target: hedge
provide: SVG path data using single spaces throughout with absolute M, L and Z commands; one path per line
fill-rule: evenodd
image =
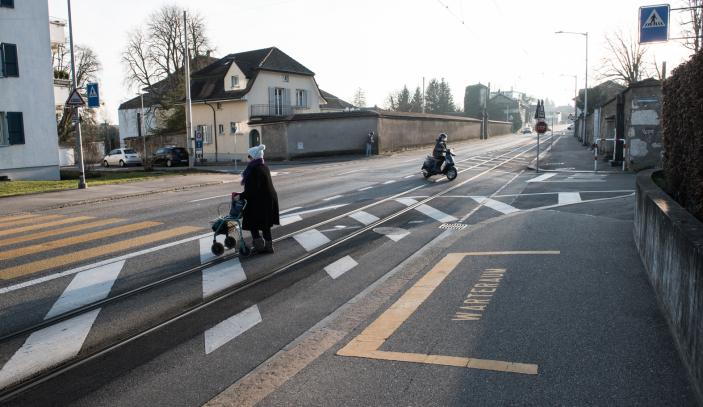
M 672 73 L 671 77 L 665 80 L 663 87 L 663 107 L 662 111 L 664 162 L 663 168 L 665 173 L 668 192 L 672 197 L 696 217 L 703 221 L 703 51 L 699 51 L 687 62 L 676 68 Z

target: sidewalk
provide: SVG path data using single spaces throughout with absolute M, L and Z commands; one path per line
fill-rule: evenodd
M 552 148 L 540 154 L 539 170 L 547 172 L 553 171 L 562 172 L 569 172 L 594 171 L 594 152 L 588 147 L 583 145 L 573 136 L 571 132 L 567 132 L 565 135 L 557 136 L 557 140 Z M 620 167 L 611 167 L 610 164 L 599 159 L 597 162 L 597 172 L 622 173 Z M 535 169 L 535 162 L 531 162 L 530 168 Z
M 103 185 L 91 187 L 88 179 L 88 188 L 84 190 L 73 189 L 60 191 L 0 198 L 0 216 L 36 210 L 52 209 L 83 204 L 91 202 L 98 202 L 123 198 L 141 196 L 150 194 L 225 183 L 237 181 L 237 177 L 231 174 L 202 173 L 179 176 L 160 177 L 156 179 L 119 184 Z

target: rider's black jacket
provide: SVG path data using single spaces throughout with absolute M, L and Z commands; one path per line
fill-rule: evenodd
M 436 159 L 443 159 L 445 156 L 447 149 L 446 142 L 441 140 L 438 140 L 434 148 L 433 153 L 433 157 Z

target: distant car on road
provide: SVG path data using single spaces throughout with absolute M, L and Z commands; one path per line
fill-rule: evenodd
M 188 165 L 189 159 L 189 155 L 186 149 L 181 147 L 169 146 L 159 148 L 152 156 L 152 161 L 154 165 L 163 165 L 170 167 L 175 165 L 182 164 Z
M 132 149 L 127 148 L 125 149 L 115 149 L 111 150 L 108 154 L 103 157 L 102 165 L 105 167 L 109 167 L 111 165 L 119 165 L 120 167 L 124 167 L 128 165 L 142 165 L 142 161 L 140 155 L 136 151 Z
M 527 126 L 522 130 L 522 134 L 532 134 L 533 132 L 532 128 L 528 126 Z
M 573 125 L 569 125 L 567 128 L 567 130 L 573 130 Z

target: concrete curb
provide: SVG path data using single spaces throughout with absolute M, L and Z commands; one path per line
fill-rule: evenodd
M 50 210 L 83 205 L 95 203 L 112 201 L 124 199 L 151 195 L 161 193 L 178 191 L 202 187 L 225 184 L 230 182 L 218 181 L 216 182 L 210 182 L 160 189 L 128 194 L 119 195 L 107 197 L 89 199 L 71 202 L 67 202 L 63 203 L 45 206 L 40 208 L 32 209 L 30 212 Z M 5 214 L 0 214 L 0 216 L 10 216 L 27 212 L 25 211 L 18 211 L 16 212 L 9 212 Z M 19 196 L 29 196 L 33 195 L 57 192 L 63 192 L 61 191 L 51 191 L 41 193 L 21 195 Z M 19 197 L 17 196 L 11 196 L 6 198 Z

